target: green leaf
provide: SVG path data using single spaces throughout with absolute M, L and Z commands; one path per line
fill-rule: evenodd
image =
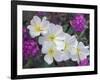
M 32 58 L 29 58 L 29 59 L 25 65 L 24 64 L 24 68 L 28 68 L 32 67 L 33 63 L 33 62 Z
M 67 31 L 67 33 L 72 34 L 74 33 L 73 29 L 70 27 Z
M 64 24 L 66 25 L 63 25 L 63 31 L 66 32 L 68 28 L 68 24 Z
M 55 64 L 53 63 L 49 65 L 50 64 L 48 64 L 44 61 L 44 57 L 42 56 L 39 56 L 35 57 L 31 57 L 28 61 L 24 66 L 24 68 L 40 68 L 51 67 L 55 67 Z

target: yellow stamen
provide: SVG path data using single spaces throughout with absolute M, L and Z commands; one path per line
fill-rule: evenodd
M 48 40 L 50 41 L 54 41 L 56 37 L 54 34 L 52 34 L 48 36 Z
M 35 26 L 35 30 L 36 32 L 40 32 L 43 31 L 42 26 L 40 24 L 36 24 Z
M 52 58 L 55 54 L 55 50 L 52 48 L 51 47 L 48 51 L 49 56 L 52 56 Z
M 64 49 L 64 51 L 68 51 L 69 47 L 68 43 L 65 42 Z
M 78 48 L 77 49 L 77 52 L 79 55 L 81 50 Z

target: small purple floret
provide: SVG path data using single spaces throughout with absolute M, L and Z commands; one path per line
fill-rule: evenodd
M 86 57 L 86 59 L 80 61 L 79 66 L 85 66 L 89 65 L 89 61 Z
M 73 29 L 77 32 L 81 32 L 85 29 L 86 21 L 86 20 L 84 16 L 85 15 L 79 14 L 75 16 L 73 20 L 70 21 L 70 23 Z
M 33 57 L 37 55 L 39 51 L 39 46 L 35 39 L 31 38 L 29 35 L 29 33 L 26 27 L 24 27 L 23 30 L 23 56 L 25 60 L 29 60 L 27 59 L 31 57 L 33 56 Z

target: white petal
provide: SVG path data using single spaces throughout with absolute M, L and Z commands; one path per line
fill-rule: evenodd
M 75 55 L 77 55 L 77 49 L 75 47 L 71 47 L 70 50 L 70 54 Z
M 68 53 L 62 53 L 63 60 L 65 61 L 69 59 L 70 59 L 70 54 Z
M 86 58 L 87 56 L 83 53 L 82 53 L 79 55 L 80 59 L 81 60 L 87 59 Z
M 53 58 L 47 55 L 46 56 L 45 54 L 44 59 L 48 64 L 52 64 L 53 62 Z
M 40 36 L 38 40 L 39 44 L 43 44 L 45 40 L 46 39 L 42 36 L 43 37 Z
M 89 49 L 89 46 L 85 46 L 85 48 Z
M 44 37 L 48 32 L 48 27 L 46 27 L 46 24 L 44 28 L 43 26 L 43 31 L 41 33 Z
M 48 32 L 48 28 L 47 30 L 46 28 L 44 29 L 43 30 L 41 33 L 44 37 Z
M 56 38 L 58 40 L 63 40 L 63 42 L 66 38 L 66 33 L 62 32 L 58 34 Z
M 79 62 L 79 57 L 76 55 L 71 55 L 72 62 L 73 61 L 75 61 Z
M 47 28 L 47 24 L 49 27 L 49 21 L 47 21 L 46 17 L 43 17 L 42 22 L 43 27 L 45 27 L 46 26 Z
M 29 25 L 28 24 L 27 29 L 31 30 L 33 28 L 31 27 L 33 26 Z
M 29 33 L 32 38 L 33 38 L 40 35 L 40 33 L 39 32 L 35 32 L 30 30 Z
M 43 43 L 47 46 L 45 47 L 51 48 L 49 47 L 54 47 L 54 44 L 52 42 L 46 41 Z
M 43 27 L 42 35 L 45 35 L 48 31 L 49 23 L 50 22 L 45 19 L 47 18 L 43 18 L 42 23 L 42 29 Z
M 35 25 L 36 24 L 33 18 L 30 22 L 31 25 Z
M 40 32 L 38 32 L 34 31 L 34 27 L 31 25 L 30 25 L 26 27 L 28 28 L 26 29 L 29 29 L 29 33 L 32 38 L 33 38 L 40 35 Z
M 28 28 L 26 29 L 29 29 L 29 33 L 31 36 L 33 38 L 40 35 L 40 32 L 36 32 L 34 28 L 35 28 L 33 24 L 33 26 L 31 25 L 30 25 L 26 27 Z
M 86 56 L 90 55 L 89 54 L 89 51 L 87 47 L 81 42 L 80 42 L 78 46 L 79 49 L 80 47 L 81 52 Z
M 47 54 L 48 52 L 48 46 L 47 48 L 45 44 L 43 44 L 42 48 L 42 52 L 43 54 Z
M 58 25 L 56 25 L 56 27 L 57 33 L 55 34 L 58 34 L 62 32 L 63 32 L 63 30 L 62 26 Z
M 56 54 L 54 57 L 54 58 L 57 62 L 61 62 L 63 59 L 61 55 L 62 53 L 61 54 L 58 50 Z
M 41 19 L 37 16 L 34 16 L 33 19 L 35 22 L 36 23 L 38 24 L 41 23 Z
M 78 42 L 75 36 L 72 36 L 70 40 L 70 45 L 73 47 L 77 47 L 78 43 Z
M 50 33 L 54 33 L 55 31 L 54 27 L 55 29 L 55 24 L 51 23 L 49 25 L 48 32 Z
M 44 41 L 42 47 L 42 53 L 46 53 L 47 54 L 48 53 L 48 49 L 54 47 L 54 44 L 50 42 L 46 41 Z
M 47 19 L 48 18 L 44 16 L 42 19 L 42 21 L 46 21 Z
M 55 41 L 57 49 L 58 50 L 60 50 L 64 49 L 65 43 L 64 45 L 64 41 L 57 41 L 59 40 Z
M 89 50 L 86 48 L 81 48 L 81 52 L 85 54 L 84 55 L 88 56 L 89 54 Z
M 49 24 L 49 30 L 48 28 L 49 33 L 53 33 L 53 34 L 57 35 L 62 32 L 62 27 L 58 25 L 56 25 L 52 23 Z
M 81 42 L 79 42 L 78 47 L 79 49 L 80 47 L 80 49 L 85 47 L 85 45 Z
M 68 41 L 66 42 L 70 41 L 71 37 L 72 36 L 66 33 L 65 34 L 65 41 Z

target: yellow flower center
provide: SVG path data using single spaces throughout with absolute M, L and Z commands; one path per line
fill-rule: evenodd
M 69 48 L 69 44 L 65 42 L 64 49 L 64 51 L 68 51 Z
M 53 48 L 49 48 L 48 53 L 49 56 L 53 57 L 55 54 L 55 50 Z
M 35 30 L 36 32 L 40 32 L 43 31 L 42 26 L 40 24 L 36 24 L 35 26 Z
M 79 55 L 81 50 L 79 49 L 81 48 L 77 48 L 77 52 Z
M 48 36 L 48 40 L 50 41 L 54 41 L 56 37 L 54 34 L 52 34 Z

